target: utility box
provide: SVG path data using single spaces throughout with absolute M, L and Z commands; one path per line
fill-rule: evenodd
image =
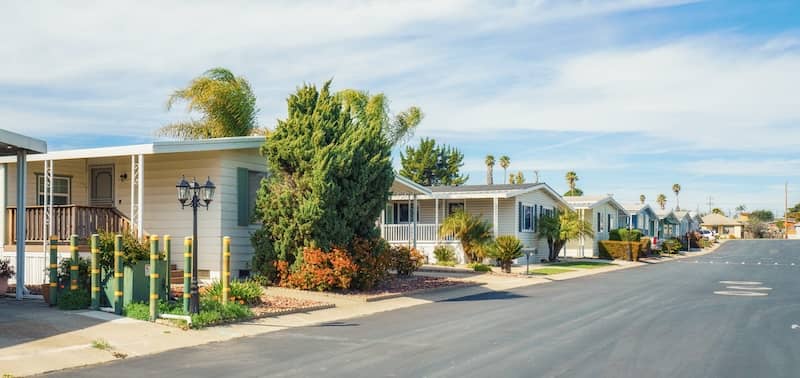
M 136 302 L 149 303 L 149 286 L 150 280 L 149 273 L 151 270 L 149 261 L 138 261 L 132 266 L 124 265 L 123 292 L 123 306 Z M 101 284 L 105 295 L 101 296 L 101 306 L 107 307 L 111 307 L 114 300 L 115 285 L 114 272 L 113 271 L 103 271 L 101 277 Z M 166 300 L 164 277 L 159 274 L 157 281 L 158 293 L 161 300 Z M 160 260 L 156 272 L 163 271 L 162 265 L 167 263 Z

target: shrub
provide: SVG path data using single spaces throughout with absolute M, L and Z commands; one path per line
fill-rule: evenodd
M 649 238 L 641 238 L 640 243 L 640 251 L 639 255 L 642 256 L 647 256 L 651 254 L 652 252 L 652 240 Z
M 91 264 L 89 259 L 85 259 L 79 256 L 78 259 L 78 283 L 79 289 L 89 290 L 91 286 L 90 265 Z M 69 290 L 71 281 L 70 272 L 72 260 L 70 259 L 63 259 L 60 263 L 57 270 L 58 278 L 58 282 L 64 283 L 63 288 Z
M 390 248 L 389 252 L 391 264 L 391 267 L 396 271 L 399 276 L 408 276 L 423 266 L 424 260 L 424 256 L 418 250 L 404 246 L 395 246 Z
M 235 280 L 230 282 L 230 291 L 229 299 L 240 302 L 240 304 L 245 304 L 250 306 L 259 304 L 261 301 L 261 296 L 263 293 L 263 288 L 258 282 L 251 280 Z M 213 283 L 205 288 L 202 294 L 202 298 L 206 300 L 221 301 L 222 297 L 222 282 L 218 281 L 214 281 Z
M 472 263 L 467 266 L 477 272 L 491 272 L 492 270 L 490 266 L 480 263 Z
M 523 247 L 521 242 L 516 236 L 499 236 L 488 250 L 488 256 L 497 259 L 500 263 L 502 270 L 507 273 L 511 273 L 511 264 L 513 260 L 523 256 L 522 249 Z
M 599 241 L 599 257 L 605 259 L 628 260 L 628 254 L 630 250 L 633 261 L 638 261 L 641 247 L 641 244 L 637 242 L 632 242 L 608 240 Z
M 278 268 L 282 276 L 287 275 L 281 280 L 282 285 L 299 289 L 325 291 L 336 289 L 349 289 L 358 268 L 345 251 L 335 248 L 329 252 L 325 252 L 319 249 L 305 248 L 302 255 L 302 263 L 296 271 L 289 273 L 286 265 Z
M 455 267 L 456 263 L 455 261 L 437 261 L 436 265 L 443 266 L 451 267 Z
M 123 315 L 132 318 L 145 321 L 149 320 L 149 304 L 144 303 L 140 302 L 133 302 L 124 306 L 123 311 Z
M 388 274 L 390 263 L 389 245 L 383 238 L 355 238 L 352 243 L 351 250 L 351 254 L 353 261 L 357 267 L 357 271 L 350 287 L 362 290 L 369 290 L 386 278 Z
M 74 291 L 65 291 L 60 294 L 58 298 L 58 308 L 62 310 L 75 310 L 84 309 L 88 308 L 91 302 L 91 298 L 89 292 L 85 290 L 76 290 Z
M 253 315 L 252 311 L 244 305 L 236 303 L 229 303 L 224 305 L 215 301 L 201 301 L 200 313 L 191 315 L 192 321 L 192 328 L 200 328 L 237 320 L 250 319 Z
M 638 229 L 631 229 L 630 231 L 626 228 L 620 228 L 609 231 L 609 240 L 616 241 L 637 241 L 641 239 L 643 235 L 642 231 Z
M 150 254 L 149 244 L 145 241 L 138 239 L 129 231 L 122 234 L 122 260 L 124 265 L 130 266 L 134 265 L 137 261 L 149 260 L 149 252 Z M 100 251 L 98 258 L 98 264 L 101 269 L 112 270 L 114 266 L 114 244 L 116 234 L 111 232 L 100 232 L 98 247 Z
M 681 244 L 679 240 L 676 238 L 672 238 L 670 239 L 664 240 L 662 247 L 665 252 L 672 254 L 672 253 L 676 253 L 681 248 Z
M 433 253 L 436 258 L 437 264 L 442 265 L 449 266 L 455 266 L 456 257 L 454 248 L 451 245 L 444 245 L 439 245 L 434 248 Z M 452 265 L 447 264 L 452 263 Z
M 10 261 L 7 259 L 0 259 L 0 278 L 11 278 L 16 274 L 13 267 L 10 265 Z

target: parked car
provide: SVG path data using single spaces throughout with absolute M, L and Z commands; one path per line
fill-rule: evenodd
M 710 241 L 715 241 L 716 239 L 716 237 L 712 231 L 701 229 L 703 230 L 699 230 L 699 232 L 702 238 L 703 238 Z

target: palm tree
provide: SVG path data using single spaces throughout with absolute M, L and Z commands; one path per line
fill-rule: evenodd
M 524 184 L 526 180 L 522 172 L 518 171 L 515 175 L 513 173 L 509 175 L 509 184 Z
M 724 215 L 724 211 L 719 208 L 713 208 L 711 211 L 712 214 L 715 214 Z
M 479 262 L 484 256 L 487 248 L 492 239 L 492 228 L 490 224 L 483 220 L 478 216 L 473 216 L 461 210 L 449 215 L 440 226 L 439 233 L 441 237 L 453 236 L 459 240 L 468 263 Z
M 573 196 L 578 195 L 576 189 L 576 183 L 579 179 L 579 178 L 576 172 L 572 171 L 568 171 L 565 175 L 565 178 L 570 189 L 565 195 L 569 196 Z
M 662 210 L 665 209 L 667 198 L 664 194 L 659 194 L 656 200 L 656 201 L 660 206 Z
M 485 163 L 487 167 L 487 185 L 493 185 L 493 168 L 495 164 L 495 159 L 493 155 L 487 155 L 485 159 Z
M 187 111 L 200 113 L 201 118 L 197 120 L 182 121 L 169 124 L 161 128 L 157 133 L 161 135 L 185 139 L 204 139 L 224 137 L 245 136 L 262 132 L 256 125 L 257 117 L 256 99 L 247 80 L 241 77 L 236 77 L 228 70 L 224 68 L 214 68 L 207 71 L 201 76 L 194 79 L 186 88 L 177 90 L 170 96 L 167 102 L 168 111 L 179 101 L 187 101 Z
M 578 239 L 583 236 L 591 237 L 594 235 L 591 223 L 581 218 L 577 212 L 569 209 L 561 209 L 553 214 L 548 214 L 541 217 L 538 226 L 538 230 L 539 236 L 547 239 L 549 250 L 548 260 L 552 261 L 556 260 L 561 250 L 568 241 Z
M 673 184 L 672 189 L 676 196 L 676 210 L 680 211 L 679 202 L 679 192 L 681 191 L 681 187 L 680 184 L 676 184 Z
M 510 165 L 510 159 L 508 156 L 504 155 L 502 157 L 501 155 L 499 162 L 500 162 L 500 166 L 504 169 L 504 184 L 507 183 L 506 178 L 508 177 L 507 170 Z
M 642 205 L 644 204 L 646 200 L 646 196 L 643 194 L 641 194 L 639 198 L 640 201 Z

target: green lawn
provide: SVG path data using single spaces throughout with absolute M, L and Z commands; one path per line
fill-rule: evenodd
M 531 269 L 530 274 L 535 275 L 551 275 L 569 272 L 574 271 L 573 269 L 568 269 L 556 267 L 544 267 L 546 268 L 541 268 L 532 270 Z
M 560 262 L 549 264 L 549 266 L 568 267 L 572 268 L 587 269 L 591 269 L 598 268 L 606 266 L 615 265 L 611 263 L 605 262 L 578 261 L 577 261 L 571 262 Z

